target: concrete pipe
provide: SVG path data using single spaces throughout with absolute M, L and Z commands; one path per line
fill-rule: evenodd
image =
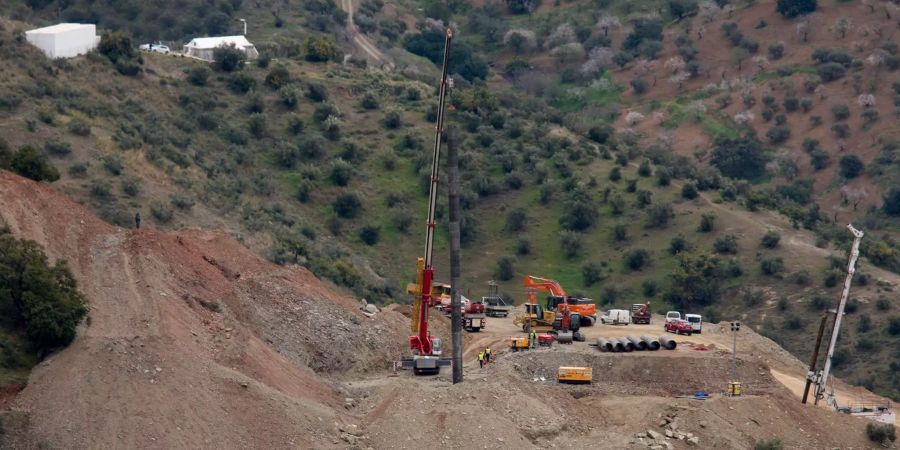
M 647 345 L 647 349 L 653 351 L 659 350 L 660 348 L 660 343 L 657 341 L 645 336 L 640 336 L 641 341 L 645 343 Z
M 607 339 L 603 338 L 598 338 L 597 341 L 597 345 L 600 350 L 604 352 L 612 352 L 614 349 L 612 344 Z
M 633 352 L 636 348 L 636 346 L 631 342 L 626 339 L 622 339 L 621 341 L 623 344 L 626 352 Z
M 573 341 L 573 333 L 571 332 L 559 332 L 556 337 L 557 342 L 561 344 L 571 344 Z
M 579 342 L 585 342 L 586 340 L 586 336 L 582 333 L 579 331 L 574 331 L 573 334 L 573 340 Z
M 647 344 L 636 337 L 632 336 L 627 336 L 627 340 L 633 344 L 634 346 L 635 344 L 636 349 L 640 351 L 647 350 Z
M 613 346 L 614 352 L 622 352 L 626 351 L 624 343 L 617 339 L 611 339 L 610 342 Z
M 673 350 L 675 349 L 677 345 L 675 340 L 667 336 L 660 336 L 659 338 L 659 342 L 663 348 L 667 349 L 668 350 Z

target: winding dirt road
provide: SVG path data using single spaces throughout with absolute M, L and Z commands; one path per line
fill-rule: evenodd
M 392 61 L 385 55 L 363 34 L 359 30 L 354 21 L 355 6 L 352 0 L 340 0 L 341 8 L 348 14 L 347 29 L 350 34 L 355 45 L 367 55 L 372 60 L 377 63 L 378 67 L 391 71 L 395 68 Z

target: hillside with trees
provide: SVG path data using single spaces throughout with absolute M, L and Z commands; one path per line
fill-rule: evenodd
M 437 79 L 446 23 L 454 27 L 449 123 L 458 131 L 462 178 L 464 293 L 480 296 L 493 278 L 513 301 L 524 301 L 523 274 L 557 278 L 569 291 L 595 299 L 602 308 L 650 300 L 657 312 L 669 306 L 703 313 L 708 321 L 740 318 L 805 359 L 822 310 L 833 307 L 840 294 L 851 236 L 844 228 L 849 221 L 867 232 L 836 364 L 839 375 L 897 399 L 900 394 L 900 354 L 896 353 L 900 262 L 900 153 L 897 5 L 889 1 L 819 2 L 650 0 L 362 1 L 355 5 L 353 25 L 395 65 L 387 72 L 358 47 L 346 13 L 332 0 L 308 1 L 224 1 L 187 5 L 201 20 L 183 20 L 184 1 L 154 7 L 138 2 L 11 2 L 0 7 L 0 55 L 8 69 L 0 85 L 0 167 L 50 183 L 89 206 L 110 223 L 129 227 L 139 211 L 146 227 L 224 227 L 250 247 L 278 264 L 298 264 L 371 302 L 409 302 L 403 288 L 412 277 L 427 194 Z M 60 16 L 67 20 L 96 22 L 104 32 L 99 50 L 79 59 L 50 61 L 23 40 L 21 31 L 55 21 Z M 220 49 L 213 64 L 175 56 L 138 53 L 137 44 L 161 39 L 175 49 L 197 35 L 240 34 L 239 17 L 249 21 L 248 37 L 262 53 L 258 60 L 244 61 L 241 52 Z M 438 249 L 446 259 L 446 207 L 439 207 Z

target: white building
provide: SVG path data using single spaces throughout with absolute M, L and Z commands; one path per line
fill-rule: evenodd
M 26 31 L 26 38 L 28 42 L 42 50 L 50 59 L 75 57 L 93 50 L 99 43 L 100 37 L 96 35 L 96 26 L 92 24 L 62 23 L 52 26 Z
M 249 60 L 257 58 L 259 54 L 255 46 L 246 39 L 246 36 L 240 36 L 233 36 L 211 37 L 195 38 L 185 45 L 183 50 L 186 55 L 209 61 L 214 61 L 213 52 L 216 48 L 226 46 L 232 46 L 244 52 Z

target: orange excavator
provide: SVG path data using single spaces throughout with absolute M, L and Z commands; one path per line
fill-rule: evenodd
M 551 310 L 555 310 L 560 314 L 564 314 L 564 310 L 573 313 L 577 313 L 580 321 L 579 325 L 584 326 L 593 326 L 597 319 L 596 307 L 591 299 L 568 296 L 560 284 L 554 280 L 529 275 L 524 278 L 525 287 L 529 289 L 529 302 L 536 303 L 534 291 L 541 291 L 550 293 L 547 299 L 546 309 Z
M 596 320 L 595 306 L 591 303 L 588 309 L 586 302 L 575 304 L 568 302 L 572 297 L 567 296 L 561 286 L 556 281 L 534 276 L 526 276 L 524 282 L 528 292 L 528 303 L 525 304 L 526 310 L 525 314 L 519 315 L 514 319 L 514 324 L 521 326 L 524 332 L 536 331 L 556 333 L 558 342 L 584 341 L 584 335 L 578 331 L 582 323 L 592 325 Z M 537 303 L 536 294 L 538 290 L 550 293 L 545 306 Z M 586 320 L 582 319 L 582 313 L 573 308 L 577 307 L 590 317 Z

